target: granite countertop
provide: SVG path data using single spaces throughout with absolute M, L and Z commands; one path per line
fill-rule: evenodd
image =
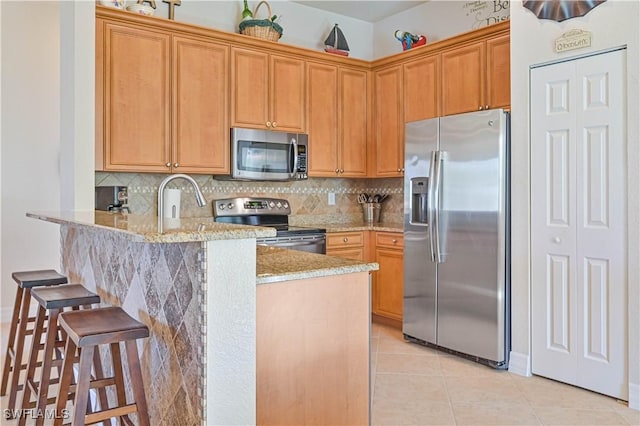
M 378 263 L 368 263 L 319 254 L 284 249 L 280 248 L 257 245 L 257 262 L 256 266 L 257 284 L 263 284 L 319 277 L 352 273 L 374 271 L 379 269 Z
M 388 222 L 370 223 L 359 221 L 354 222 L 338 223 L 317 223 L 311 224 L 315 227 L 326 229 L 327 233 L 363 231 L 374 231 L 397 232 L 403 232 L 403 223 L 399 222 Z M 310 226 L 309 224 L 305 224 L 305 226 Z
M 158 217 L 154 216 L 114 213 L 99 211 L 59 211 L 55 212 L 27 212 L 28 217 L 59 224 L 73 225 L 104 229 L 116 232 L 132 241 L 152 243 L 174 243 L 204 241 L 273 237 L 277 234 L 275 228 L 217 223 L 210 217 L 173 219 L 164 219 L 161 230 L 159 228 Z

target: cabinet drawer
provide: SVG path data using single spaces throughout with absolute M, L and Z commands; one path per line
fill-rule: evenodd
M 347 247 L 362 247 L 364 244 L 364 236 L 363 232 L 343 232 L 339 233 L 327 233 L 327 249 Z
M 376 232 L 376 246 L 382 246 L 403 249 L 403 235 L 399 233 L 394 233 Z
M 348 259 L 361 261 L 365 261 L 364 254 L 364 247 L 355 247 L 353 248 L 338 248 L 328 249 L 326 254 L 329 256 L 333 256 Z

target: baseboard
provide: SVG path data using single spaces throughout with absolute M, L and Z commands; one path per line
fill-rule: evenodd
M 640 384 L 629 383 L 629 399 L 628 404 L 629 408 L 640 411 Z
M 400 320 L 390 318 L 382 316 L 375 314 L 372 313 L 372 322 L 379 324 L 386 325 L 397 329 L 402 330 L 402 321 Z
M 508 371 L 515 374 L 528 377 L 532 375 L 531 370 L 530 358 L 529 355 L 518 353 L 511 350 L 510 355 L 509 366 Z

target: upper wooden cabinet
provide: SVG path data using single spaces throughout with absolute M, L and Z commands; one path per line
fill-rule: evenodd
M 269 54 L 255 50 L 233 47 L 231 51 L 231 87 L 232 91 L 231 106 L 231 122 L 233 127 L 242 127 L 299 132 L 305 132 L 305 62 L 296 58 Z
M 404 64 L 404 122 L 416 121 L 440 116 L 440 77 L 441 59 L 440 55 L 430 55 Z
M 97 94 L 96 99 L 98 157 L 103 160 L 101 169 L 108 171 L 179 172 L 226 174 L 229 169 L 228 126 L 228 78 L 229 46 L 187 37 L 175 36 L 168 32 L 143 29 L 133 25 L 97 20 L 96 75 Z
M 510 39 L 508 35 L 504 35 L 456 48 L 442 53 L 442 115 L 449 115 L 480 110 L 506 107 L 510 107 Z
M 375 175 L 381 177 L 394 177 L 403 175 L 404 167 L 404 124 L 403 101 L 403 65 L 398 65 L 375 71 L 374 104 L 374 119 L 373 126 L 375 134 L 375 162 L 376 166 Z
M 366 71 L 346 69 L 331 65 L 309 62 L 307 66 L 307 116 L 309 140 L 309 175 L 315 177 L 365 177 L 367 172 L 367 127 L 368 119 L 367 85 L 368 76 Z

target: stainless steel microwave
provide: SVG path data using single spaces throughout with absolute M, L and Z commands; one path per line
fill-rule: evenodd
M 231 160 L 231 178 L 241 180 L 258 180 L 265 181 L 270 180 L 279 181 L 307 179 L 308 147 L 308 135 L 275 131 L 238 128 L 231 128 L 230 136 L 231 144 L 230 156 Z

